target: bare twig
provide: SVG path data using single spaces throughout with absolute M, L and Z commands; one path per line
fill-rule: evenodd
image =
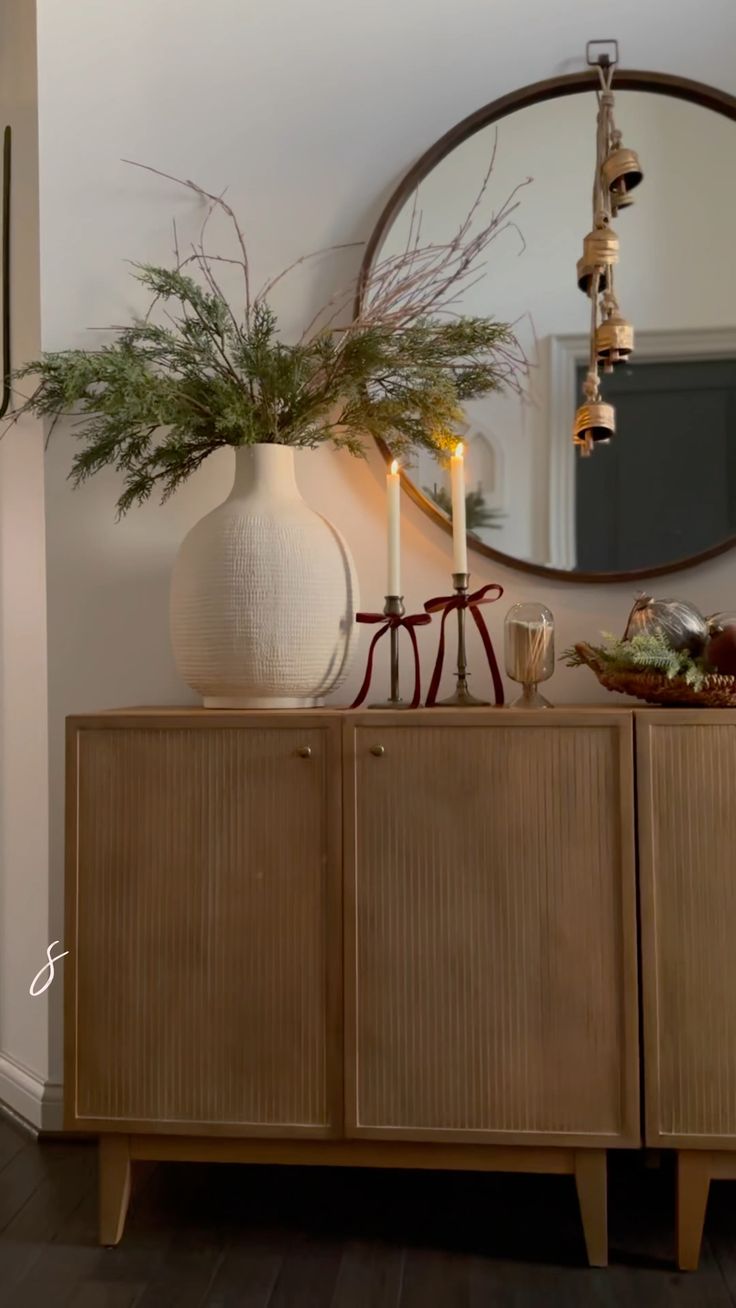
M 474 236 L 470 235 L 470 225 L 488 185 L 488 173 L 469 214 L 452 240 L 443 245 L 421 247 L 390 257 L 378 264 L 368 280 L 360 314 L 356 320 L 355 327 L 366 326 L 372 321 L 389 322 L 397 328 L 440 309 L 446 304 L 449 294 L 454 299 L 477 269 L 480 259 L 491 242 L 511 226 L 510 216 L 519 206 L 518 193 L 531 179 L 521 183 L 513 190 L 503 205 Z
M 511 228 L 520 236 L 522 253 L 525 246 L 523 235 L 512 216 L 520 204 L 519 193 L 532 179 L 527 179 L 515 187 L 500 208 L 473 234 L 472 229 L 487 192 L 495 163 L 498 142 L 496 134 L 490 161 L 477 195 L 454 236 L 448 242 L 421 244 L 422 219 L 418 190 L 414 195 L 410 212 L 407 238 L 403 250 L 378 261 L 370 273 L 364 286 L 360 311 L 349 325 L 336 329 L 335 324 L 347 311 L 355 290 L 355 281 L 335 293 L 310 321 L 301 338 L 305 342 L 316 331 L 336 330 L 343 340 L 373 325 L 388 326 L 398 331 L 423 318 L 442 315 L 451 310 L 479 279 L 485 266 L 484 255 L 491 243 Z
M 413 197 L 405 249 L 376 263 L 366 283 L 360 312 L 350 324 L 336 328 L 336 322 L 346 314 L 355 292 L 355 280 L 332 295 L 307 326 L 300 339 L 305 343 L 318 331 L 336 331 L 341 342 L 375 324 L 398 331 L 423 317 L 452 315 L 463 297 L 481 278 L 486 263 L 482 258 L 491 243 L 510 228 L 517 232 L 521 241 L 520 254 L 525 247 L 523 235 L 513 215 L 519 204 L 519 192 L 532 179 L 527 179 L 514 188 L 500 208 L 473 234 L 473 228 L 488 191 L 498 150 L 498 136 L 495 132 L 490 161 L 475 198 L 454 236 L 448 242 L 421 244 L 422 220 L 418 190 Z M 241 330 L 211 267 L 213 262 L 231 263 L 242 270 L 245 288 L 245 326 L 248 330 L 251 308 L 264 302 L 285 277 L 309 260 L 359 246 L 360 242 L 338 244 L 300 257 L 264 284 L 255 297 L 251 298 L 249 261 L 244 233 L 234 212 L 222 194 L 211 193 L 193 180 L 180 178 L 149 165 L 127 160 L 123 161 L 190 190 L 208 203 L 198 242 L 188 257 L 182 260 L 175 229 L 175 250 L 178 271 L 193 261 L 212 292 L 226 304 L 237 332 Z M 216 208 L 224 212 L 235 229 L 241 256 L 235 259 L 209 254 L 204 243 L 208 224 Z M 498 348 L 499 360 L 509 379 L 528 372 L 529 362 L 517 340 L 512 338 L 512 345 Z
M 269 280 L 257 294 L 253 304 L 263 303 L 276 286 L 298 267 L 308 261 L 324 256 L 350 249 L 361 248 L 366 244 L 362 241 L 331 245 L 309 253 L 298 258 L 279 273 Z
M 230 221 L 235 233 L 242 257 L 239 261 L 242 268 L 244 281 L 246 323 L 250 321 L 251 307 L 250 276 L 249 261 L 245 237 L 235 212 L 224 198 L 224 193 L 218 196 L 207 191 L 201 186 L 190 179 L 182 179 L 146 164 L 124 158 L 122 162 L 142 169 L 178 185 L 186 187 L 224 212 Z
M 210 219 L 217 208 L 223 204 L 224 191 L 210 205 L 201 225 L 199 242 L 192 245 L 193 256 L 197 262 L 201 272 L 213 293 L 220 298 L 227 311 L 229 318 L 238 337 L 242 336 L 241 327 L 233 311 L 229 301 L 220 288 L 211 270 L 209 256 L 205 250 L 205 235 Z M 242 265 L 242 261 L 237 259 L 236 263 Z M 246 320 L 248 315 L 248 310 L 246 306 Z

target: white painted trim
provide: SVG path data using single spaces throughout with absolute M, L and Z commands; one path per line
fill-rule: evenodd
M 0 1053 L 0 1104 L 38 1132 L 60 1132 L 63 1128 L 63 1085 L 45 1081 L 4 1053 Z
M 548 370 L 549 380 L 548 406 L 549 510 L 549 566 L 565 570 L 573 570 L 576 564 L 575 515 L 575 480 L 574 449 L 571 440 L 575 410 L 575 374 L 578 363 L 586 357 L 590 345 L 584 336 L 560 336 L 550 335 L 549 340 Z
M 571 571 L 575 566 L 575 451 L 571 437 L 578 399 L 575 390 L 575 374 L 578 366 L 588 360 L 589 337 L 585 335 L 551 335 L 548 339 L 549 390 L 548 403 L 550 566 Z M 635 338 L 635 359 L 660 360 L 710 358 L 736 358 L 736 326 L 732 327 L 652 331 L 637 331 Z

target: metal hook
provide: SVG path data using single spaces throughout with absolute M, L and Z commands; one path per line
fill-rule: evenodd
M 591 67 L 599 67 L 605 70 L 619 63 L 619 48 L 617 39 L 612 39 L 591 40 L 586 43 L 586 64 Z M 613 54 L 603 49 L 596 57 L 592 56 L 593 47 L 612 47 Z

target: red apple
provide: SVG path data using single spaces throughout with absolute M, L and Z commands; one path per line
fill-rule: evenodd
M 705 651 L 705 657 L 709 665 L 718 673 L 730 675 L 736 675 L 736 625 L 729 625 L 720 632 L 709 639 Z

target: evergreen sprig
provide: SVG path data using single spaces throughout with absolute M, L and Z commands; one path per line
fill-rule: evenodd
M 612 671 L 650 671 L 662 673 L 670 680 L 682 677 L 688 686 L 701 691 L 708 673 L 708 668 L 703 658 L 693 656 L 689 650 L 675 650 L 664 635 L 659 633 L 650 634 L 640 633 L 625 641 L 608 633 L 603 633 L 603 644 L 589 647 L 597 659 Z M 564 651 L 561 657 L 569 667 L 587 666 L 587 658 L 577 649 L 573 647 Z
M 74 457 L 70 475 L 75 486 L 109 465 L 123 475 L 123 490 L 116 504 L 120 515 L 158 489 L 165 501 L 215 449 L 265 443 L 311 448 L 327 442 L 361 457 L 367 435 L 382 439 L 398 457 L 420 447 L 441 455 L 451 452 L 463 402 L 513 384 L 526 365 L 511 327 L 483 317 L 442 317 L 440 302 L 419 316 L 395 310 L 396 287 L 386 294 L 386 311 L 374 310 L 344 329 L 320 328 L 294 345 L 280 340 L 276 315 L 262 296 L 246 300 L 244 311 L 237 316 L 212 275 L 213 259 L 200 245 L 194 255 L 170 268 L 147 264 L 133 265 L 133 274 L 153 298 L 148 313 L 120 330 L 114 342 L 96 350 L 76 349 L 47 353 L 14 372 L 16 382 L 32 377 L 37 385 L 13 416 L 31 413 L 54 424 L 63 415 L 71 413 L 81 446 Z M 416 284 L 417 249 L 409 258 L 412 285 Z M 248 266 L 244 243 L 242 265 L 248 286 Z

